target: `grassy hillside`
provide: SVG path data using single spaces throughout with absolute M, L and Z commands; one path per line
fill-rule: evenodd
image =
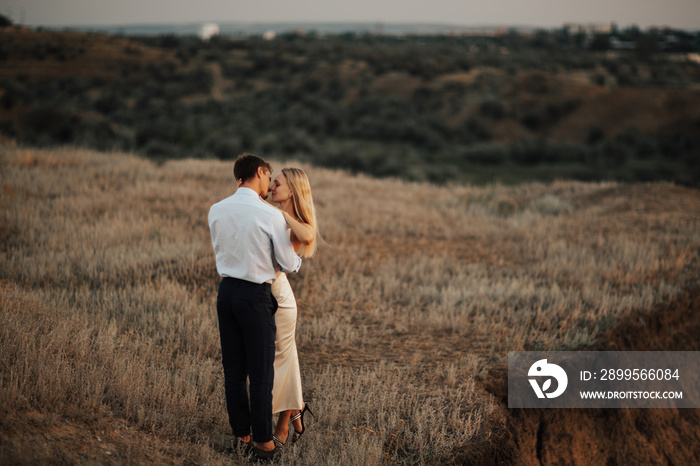
M 697 187 L 700 179 L 700 66 L 689 52 L 697 51 L 691 36 L 684 53 L 664 52 L 651 48 L 628 51 L 599 50 L 576 35 L 541 31 L 533 35 L 510 34 L 492 37 L 309 35 L 284 35 L 275 39 L 219 37 L 207 42 L 194 37 L 170 36 L 131 38 L 95 34 L 0 28 L 0 136 L 34 147 L 73 144 L 95 149 L 133 151 L 154 159 L 193 158 L 231 159 L 243 150 L 379 176 L 394 176 L 413 181 L 503 183 L 565 179 L 593 181 L 669 181 Z M 640 44 L 654 36 L 637 37 Z
M 541 459 L 564 463 L 694 463 L 700 458 L 696 410 L 613 410 L 604 416 L 575 409 L 552 420 L 504 407 L 506 352 L 514 350 L 568 350 L 603 347 L 650 349 L 657 343 L 669 349 L 697 349 L 698 263 L 700 247 L 699 191 L 669 184 L 566 183 L 440 187 L 390 179 L 380 180 L 303 165 L 310 175 L 326 245 L 290 279 L 300 307 L 298 337 L 305 395 L 317 413 L 300 445 L 287 451 L 279 464 L 356 464 L 537 463 Z M 73 149 L 17 149 L 4 146 L 0 152 L 0 461 L 7 464 L 60 463 L 103 463 L 240 464 L 244 459 L 226 452 L 230 440 L 224 403 L 215 302 L 218 282 L 206 219 L 209 206 L 232 192 L 232 162 L 180 160 L 159 164 L 124 153 L 102 153 Z M 562 433 L 576 441 L 570 449 L 556 448 Z M 663 324 L 640 327 L 640 321 Z

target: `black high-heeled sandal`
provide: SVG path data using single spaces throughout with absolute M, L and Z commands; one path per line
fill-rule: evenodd
M 272 437 L 274 442 L 276 446 L 277 447 L 281 448 L 285 446 L 285 441 L 283 441 L 275 436 L 274 434 Z
M 305 432 L 304 415 L 307 410 L 315 419 L 315 416 L 311 410 L 308 403 L 306 401 L 302 410 L 296 415 L 291 418 L 292 424 L 295 420 L 300 419 L 301 421 L 301 431 L 297 431 L 294 426 L 294 434 L 292 438 L 292 443 L 296 443 L 304 432 Z

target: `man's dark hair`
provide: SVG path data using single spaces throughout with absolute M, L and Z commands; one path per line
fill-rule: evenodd
M 259 167 L 262 167 L 272 172 L 271 165 L 258 156 L 248 153 L 244 153 L 239 156 L 234 165 L 234 176 L 236 180 L 241 180 L 246 182 L 255 177 L 256 174 Z

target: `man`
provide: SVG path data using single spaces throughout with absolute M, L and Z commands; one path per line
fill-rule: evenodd
M 210 210 L 208 219 L 218 272 L 222 279 L 219 288 L 217 306 L 224 372 L 227 409 L 234 436 L 241 442 L 249 444 L 252 427 L 253 453 L 260 458 L 271 458 L 276 452 L 272 437 L 272 390 L 273 384 L 276 328 L 274 319 L 277 303 L 271 292 L 271 284 L 275 278 L 274 258 L 283 272 L 296 273 L 301 265 L 301 260 L 296 254 L 290 241 L 285 220 L 280 211 L 262 201 L 267 196 L 270 185 L 271 167 L 267 162 L 252 154 L 243 154 L 234 163 L 234 175 L 240 186 L 233 195 L 213 205 Z M 250 381 L 248 394 L 246 378 Z

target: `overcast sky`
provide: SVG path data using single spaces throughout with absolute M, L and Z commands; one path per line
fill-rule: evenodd
M 120 25 L 153 23 L 226 22 L 353 22 L 389 23 L 412 22 L 444 23 L 468 26 L 491 25 L 556 27 L 568 22 L 591 23 L 617 23 L 619 27 L 635 24 L 643 28 L 653 25 L 700 30 L 700 0 L 479 0 L 247 0 L 0 0 L 0 13 L 10 17 L 14 22 L 32 26 L 97 25 Z

